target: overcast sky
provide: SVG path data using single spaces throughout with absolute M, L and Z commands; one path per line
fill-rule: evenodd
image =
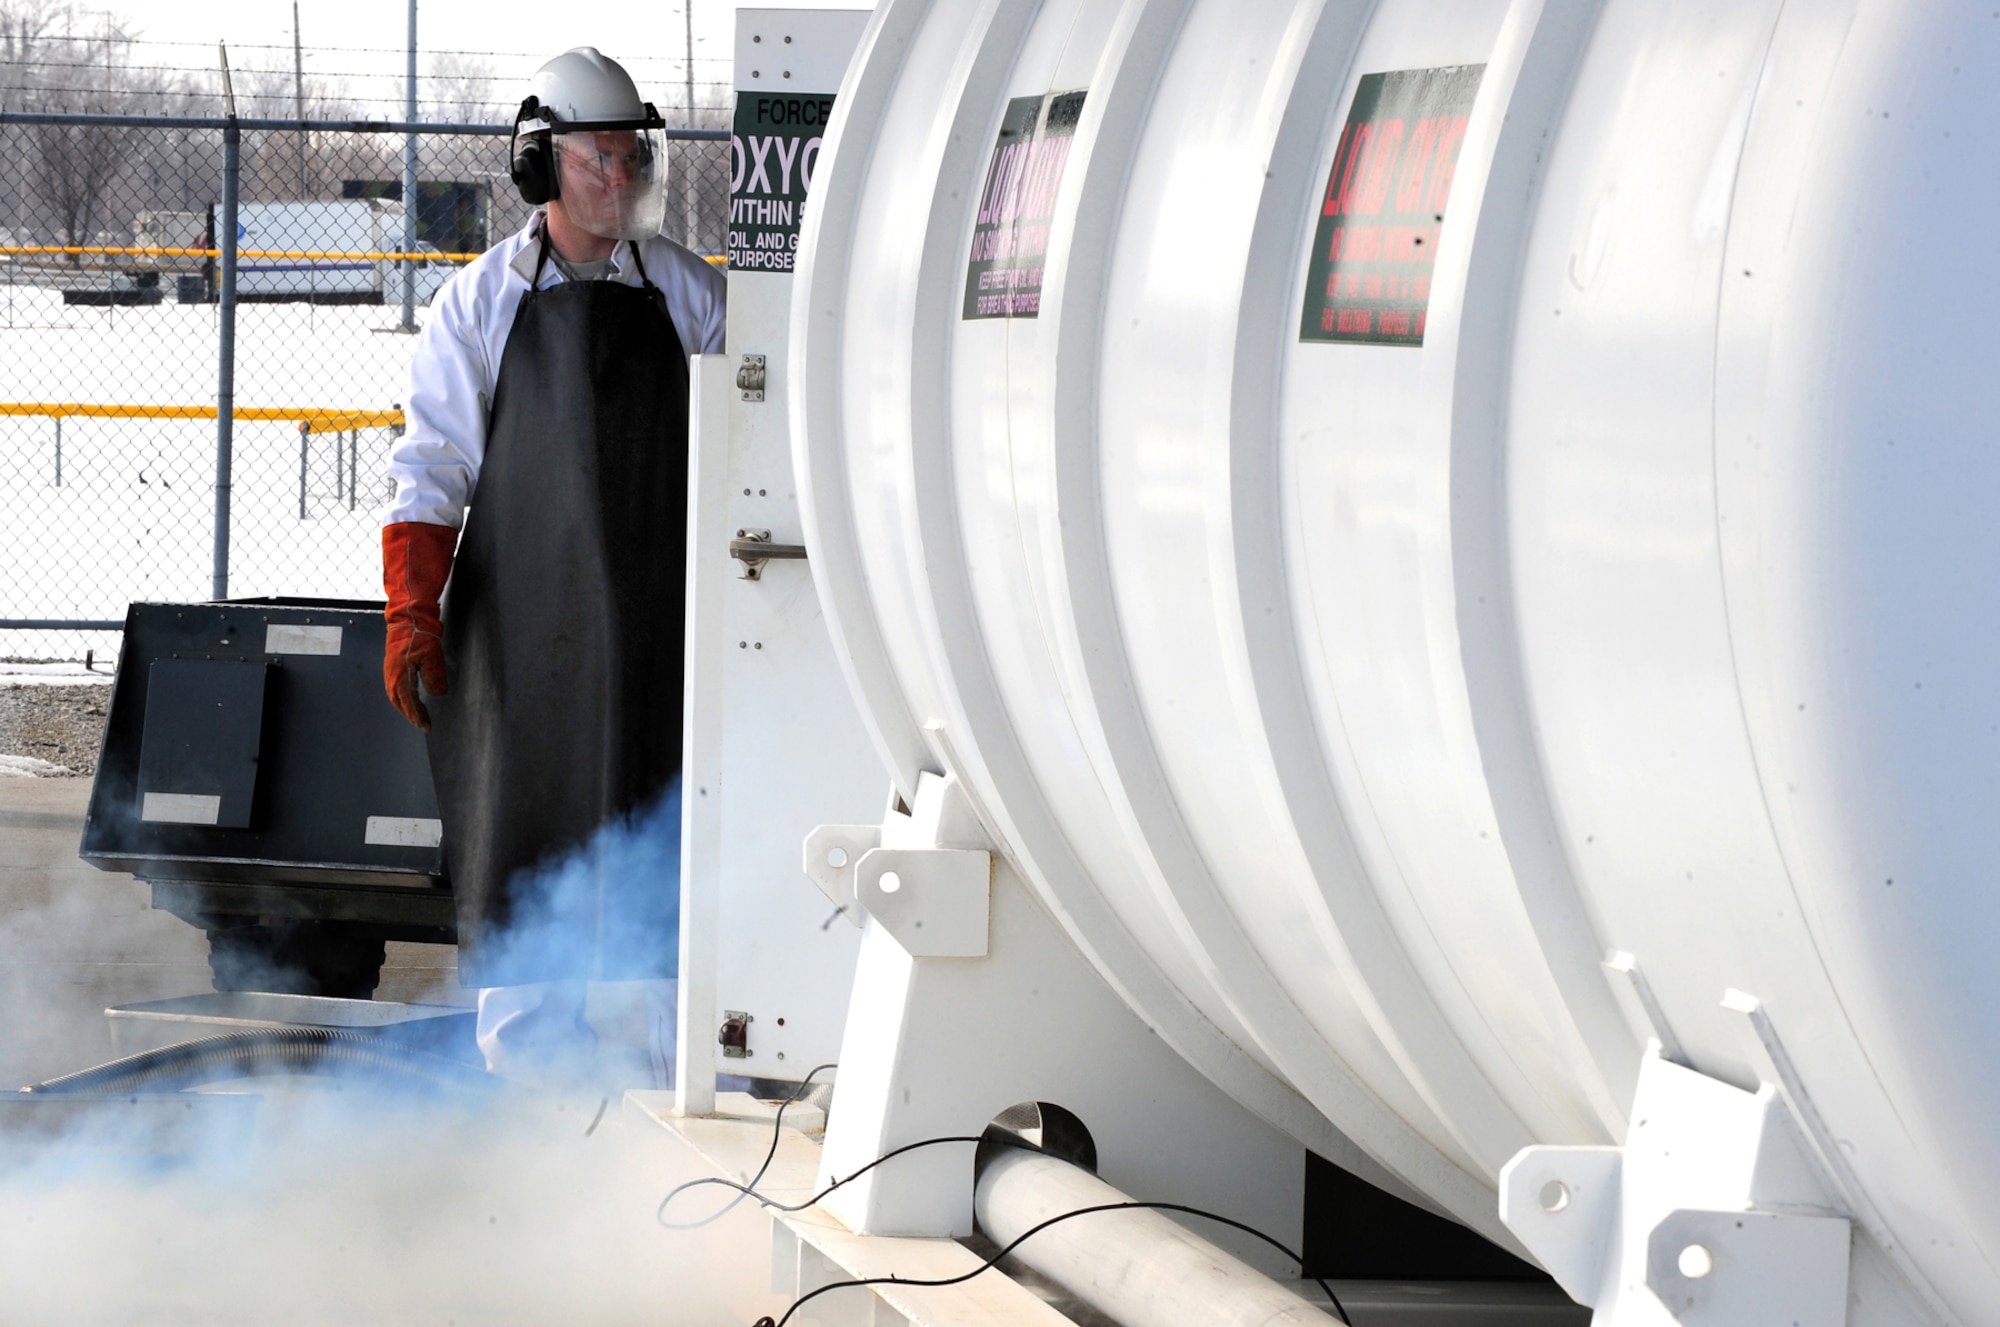
M 684 100 L 670 93 L 685 77 L 687 5 L 693 5 L 695 73 L 697 84 L 727 81 L 737 4 L 722 0 L 418 0 L 419 72 L 428 73 L 432 53 L 455 50 L 487 54 L 497 75 L 522 81 L 543 58 L 575 45 L 594 45 L 627 64 L 649 99 L 664 106 Z M 141 57 L 187 68 L 213 68 L 217 40 L 230 42 L 233 66 L 291 69 L 292 5 L 286 0 L 114 0 L 102 7 L 79 0 L 75 7 L 75 28 L 85 32 L 100 28 L 106 7 L 148 39 Z M 307 76 L 338 84 L 357 84 L 352 91 L 373 99 L 389 91 L 381 80 L 401 73 L 407 30 L 408 0 L 298 0 Z M 749 8 L 867 8 L 866 0 L 794 0 L 790 4 L 743 6 Z M 151 43 L 185 43 L 173 48 Z

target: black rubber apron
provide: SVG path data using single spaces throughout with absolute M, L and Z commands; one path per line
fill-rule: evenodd
M 647 851 L 648 818 L 678 771 L 681 749 L 689 376 L 682 346 L 661 294 L 639 266 L 642 288 L 604 280 L 564 282 L 540 291 L 547 239 L 509 333 L 493 398 L 485 454 L 442 608 L 450 693 L 427 701 L 433 718 L 429 747 L 443 826 L 443 851 L 457 897 L 461 984 L 487 986 L 567 979 L 631 979 L 674 975 L 677 966 L 678 874 Z

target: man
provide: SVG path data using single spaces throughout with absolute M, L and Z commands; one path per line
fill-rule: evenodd
M 563 53 L 536 72 L 517 118 L 511 173 L 526 202 L 544 205 L 525 228 L 462 270 L 439 294 L 417 344 L 406 402 L 407 429 L 390 456 L 397 489 L 382 530 L 388 627 L 384 685 L 393 704 L 428 734 L 448 865 L 458 900 L 461 982 L 480 986 L 479 1042 L 493 1071 L 532 1080 L 558 1080 L 586 1064 L 596 1042 L 582 1016 L 586 980 L 646 979 L 659 1081 L 671 1057 L 678 912 L 677 852 L 687 488 L 688 355 L 722 351 L 725 282 L 704 260 L 658 234 L 665 205 L 662 122 L 621 67 L 587 46 Z

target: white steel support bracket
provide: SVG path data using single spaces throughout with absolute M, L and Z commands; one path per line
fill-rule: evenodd
M 885 848 L 872 849 L 863 856 L 854 871 L 857 902 L 914 958 L 979 958 L 987 955 L 993 857 L 987 851 L 941 848 Z
M 1103 1178 L 1135 1196 L 1198 1204 L 1292 1241 L 1300 1234 L 1304 1149 L 1209 1083 L 1139 1019 L 1087 962 L 992 843 L 955 779 L 921 774 L 911 809 L 893 804 L 881 827 L 823 826 L 807 838 L 807 870 L 833 900 L 857 896 L 866 917 L 819 1182 L 849 1176 L 891 1150 L 932 1137 L 978 1135 L 1001 1111 L 1023 1102 L 1052 1102 L 1076 1114 L 1093 1135 Z M 821 1204 L 858 1233 L 874 1235 L 957 1237 L 972 1233 L 973 1147 L 955 1142 L 908 1152 L 861 1176 Z M 1266 1272 L 1290 1276 L 1297 1271 L 1257 1241 L 1205 1226 L 1202 1233 Z M 882 888 L 889 873 L 900 877 L 896 890 Z M 847 866 L 828 861 L 837 848 Z
M 1655 1042 L 1643 1064 L 1625 1147 L 1530 1147 L 1517 1154 L 1500 1173 L 1500 1216 L 1573 1298 L 1596 1309 L 1597 1327 L 1663 1327 L 1674 1323 L 1714 1327 L 1839 1327 L 1846 1322 L 1852 1232 L 1776 1089 L 1766 1085 L 1753 1094 L 1663 1059 Z
M 821 825 L 805 838 L 804 871 L 855 926 L 872 916 L 913 957 L 982 957 L 987 951 L 993 857 L 983 849 L 881 846 L 881 826 Z
M 881 830 L 879 825 L 820 825 L 805 838 L 803 868 L 805 873 L 853 927 L 861 927 L 865 916 L 855 897 L 855 869 L 860 859 L 879 845 Z

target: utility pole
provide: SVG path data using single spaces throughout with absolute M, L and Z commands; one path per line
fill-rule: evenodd
M 415 252 L 417 244 L 417 139 L 414 131 L 406 133 L 403 158 L 402 200 L 404 216 L 403 251 L 406 255 Z M 413 126 L 418 116 L 417 87 L 417 0 L 409 0 L 406 81 L 406 121 Z M 414 313 L 415 269 L 408 257 L 399 262 L 402 273 L 402 316 L 400 329 L 405 332 L 415 332 Z
M 303 91 L 302 46 L 298 2 L 293 1 L 295 71 L 295 102 L 297 117 L 301 123 L 299 138 L 299 196 L 302 202 L 309 197 L 308 167 L 309 135 L 304 126 L 306 115 Z
M 684 202 L 684 231 L 682 242 L 691 249 L 695 247 L 698 218 L 698 200 L 694 179 L 695 169 L 694 150 L 693 146 L 684 146 L 680 154 L 684 163 L 681 184 Z M 693 59 L 694 47 L 692 16 L 693 0 L 683 0 L 686 39 L 685 53 L 686 125 L 691 128 L 696 126 Z

